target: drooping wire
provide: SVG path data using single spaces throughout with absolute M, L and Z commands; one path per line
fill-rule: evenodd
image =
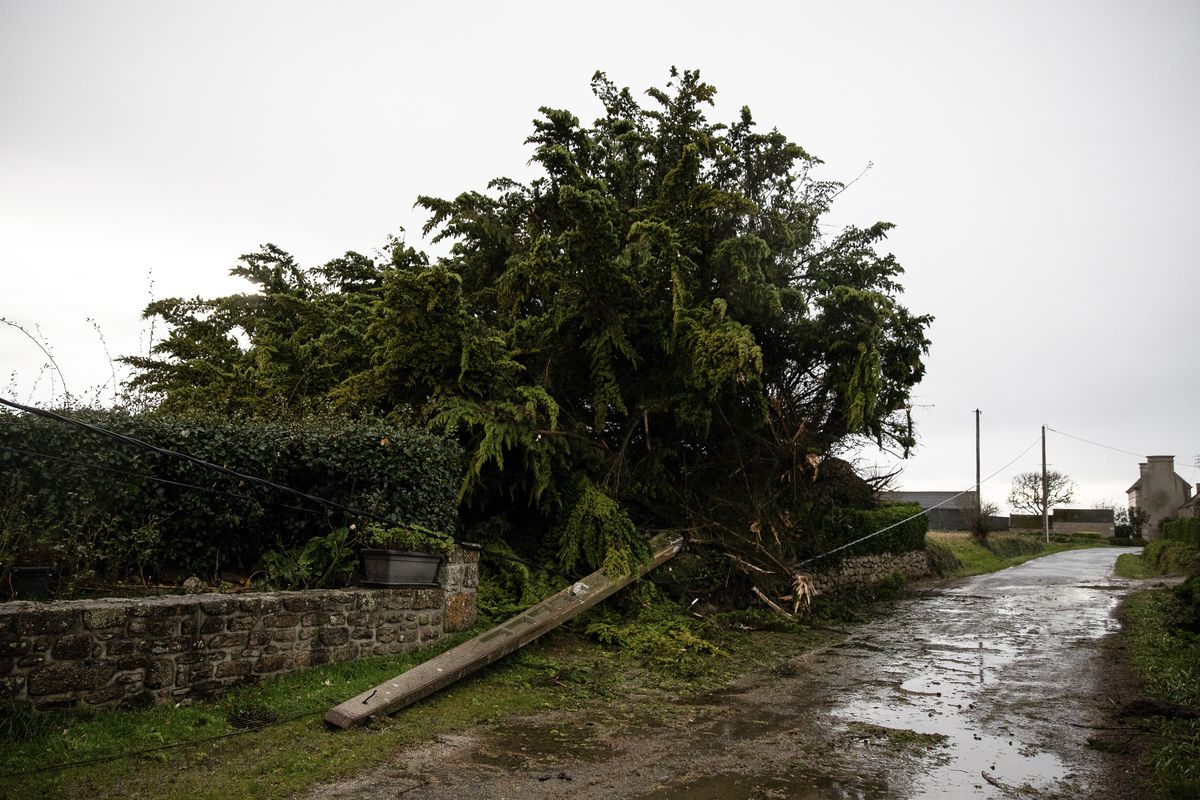
M 0 404 L 20 411 L 67 424 L 169 457 L 186 461 L 249 482 L 269 487 L 341 512 L 349 516 L 394 525 L 399 524 L 397 520 L 300 491 L 279 483 L 244 473 L 183 453 L 158 446 L 137 438 L 106 429 L 100 426 L 50 411 L 0 398 Z M 579 578 L 555 568 L 516 556 L 487 549 L 476 543 L 470 542 L 451 536 L 454 541 L 461 546 L 498 559 L 511 561 L 564 578 L 575 583 Z
M 803 566 L 880 535 L 910 521 L 927 515 L 931 511 L 941 507 L 975 490 L 976 489 L 968 488 L 930 507 L 899 521 L 850 542 L 841 545 L 830 550 L 799 562 L 796 566 Z M 1032 442 L 1027 448 L 1002 467 L 980 481 L 980 485 L 998 476 L 1022 458 L 1040 442 L 1040 437 Z
M 273 481 L 244 473 L 183 453 L 158 446 L 137 438 L 106 429 L 100 426 L 50 411 L 0 398 L 0 404 L 28 413 L 67 424 L 172 458 L 183 460 L 245 481 L 269 487 L 342 512 L 348 515 L 389 524 L 396 524 L 395 520 L 367 511 L 353 508 L 331 500 L 306 493 Z
M 1047 430 L 1051 431 L 1060 435 L 1099 447 L 1120 453 L 1133 456 L 1140 459 L 1146 459 L 1145 455 L 1115 447 L 1094 441 L 1059 430 L 1047 426 Z
M 0 444 L 1 449 L 35 458 L 69 464 L 87 469 L 99 470 L 137 479 L 170 485 L 244 501 L 274 506 L 290 510 L 322 516 L 325 512 L 268 500 L 263 500 L 222 490 L 183 482 L 108 466 L 37 452 Z
M 996 426 L 990 422 L 990 418 L 988 414 L 981 412 L 980 415 L 983 420 L 1004 446 L 1010 452 L 1014 451 L 1015 449 L 1007 440 Z

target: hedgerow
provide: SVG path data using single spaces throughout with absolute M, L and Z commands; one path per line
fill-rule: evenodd
M 928 516 L 921 514 L 921 508 L 916 502 L 883 506 L 876 509 L 842 509 L 834 518 L 834 523 L 813 541 L 812 549 L 820 553 L 888 528 L 888 530 L 837 552 L 837 557 L 846 558 L 885 553 L 902 553 L 925 549 L 925 536 L 928 531 Z
M 357 521 L 348 515 L 278 489 L 246 481 L 192 463 L 50 419 L 0 412 L 0 516 L 7 555 L 0 553 L 0 563 L 16 559 L 52 561 L 73 572 L 97 571 L 111 576 L 169 568 L 208 576 L 221 567 L 252 568 L 266 551 L 307 541 L 311 536 Z M 463 453 L 457 443 L 433 433 L 380 422 L 325 418 L 241 420 L 202 414 L 131 414 L 120 411 L 86 410 L 71 414 L 89 423 L 353 508 L 442 531 L 454 531 Z
M 1196 546 L 1200 546 L 1200 518 L 1186 517 L 1164 522 L 1160 527 L 1161 532 L 1164 539 L 1189 543 Z

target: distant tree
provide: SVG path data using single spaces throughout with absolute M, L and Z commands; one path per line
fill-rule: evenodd
M 1032 471 L 1017 475 L 1013 479 L 1008 503 L 1013 509 L 1041 516 L 1048 507 L 1052 509 L 1055 505 L 1071 502 L 1074 496 L 1075 484 L 1067 475 L 1056 471 L 1047 471 L 1047 506 L 1043 505 L 1042 475 L 1040 471 Z
M 1131 538 L 1134 532 L 1130 523 L 1130 509 L 1123 506 L 1113 505 L 1113 533 L 1115 538 Z
M 971 533 L 972 537 L 980 541 L 986 540 L 987 534 L 992 530 L 990 518 L 998 514 L 999 510 L 997 504 L 987 501 L 983 501 L 978 506 L 972 501 L 961 509 L 964 522 L 964 528 Z
M 1149 514 L 1145 510 L 1135 507 L 1130 507 L 1128 511 L 1128 520 L 1133 537 L 1138 538 L 1142 538 L 1144 529 L 1149 520 Z

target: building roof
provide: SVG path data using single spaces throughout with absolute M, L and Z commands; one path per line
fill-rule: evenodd
M 975 493 L 974 489 L 970 489 L 965 492 L 961 491 L 895 491 L 883 492 L 880 496 L 882 501 L 900 503 L 918 503 L 923 510 L 938 508 L 958 509 L 965 505 L 974 503 Z
M 1173 465 L 1171 471 L 1176 481 L 1184 487 L 1185 496 L 1191 497 L 1192 485 L 1173 470 Z M 1127 494 L 1141 489 L 1142 477 L 1139 477 L 1126 491 Z M 1158 463 L 1163 463 L 1167 459 L 1171 459 L 1173 464 L 1173 456 L 1150 456 L 1148 461 L 1154 461 Z

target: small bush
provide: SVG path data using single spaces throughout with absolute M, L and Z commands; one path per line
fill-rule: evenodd
M 940 577 L 946 577 L 954 573 L 961 568 L 962 564 L 951 549 L 945 544 L 931 540 L 927 540 L 926 548 L 931 569 Z
M 1041 553 L 1045 550 L 1045 544 L 1039 539 L 1027 536 L 1017 535 L 1008 536 L 995 536 L 990 538 L 985 546 L 999 557 L 1004 558 L 1010 558 L 1018 556 Z
M 1200 575 L 1195 575 L 1174 589 L 1174 595 L 1178 603 L 1178 611 L 1175 621 L 1177 626 L 1196 634 L 1200 634 Z
M 1200 518 L 1188 517 L 1163 522 L 1160 528 L 1163 539 L 1181 542 L 1200 547 Z
M 812 542 L 814 553 L 824 552 L 864 536 L 889 528 L 886 532 L 858 543 L 837 553 L 838 559 L 885 553 L 903 553 L 924 549 L 929 524 L 927 515 L 922 514 L 920 506 L 916 502 L 883 506 L 877 509 L 841 509 L 829 529 L 813 537 Z
M 1196 570 L 1200 561 L 1200 549 L 1184 542 L 1165 539 L 1158 539 L 1147 544 L 1143 552 L 1143 558 L 1150 566 L 1154 574 L 1190 573 Z

